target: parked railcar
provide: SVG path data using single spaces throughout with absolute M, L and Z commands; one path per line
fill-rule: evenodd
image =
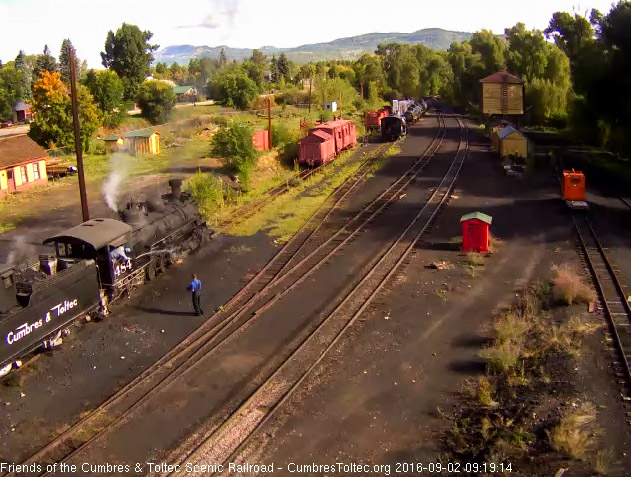
M 368 131 L 380 131 L 381 127 L 381 120 L 389 114 L 388 110 L 383 108 L 376 111 L 373 111 L 366 113 L 365 120 L 365 126 Z
M 391 115 L 382 119 L 381 126 L 381 135 L 384 140 L 394 140 L 399 138 L 407 134 L 407 124 L 405 118 L 400 116 L 395 115 Z
M 340 154 L 343 150 L 353 147 L 357 144 L 357 138 L 356 127 L 351 121 L 338 119 L 321 124 L 311 129 L 306 137 L 300 140 L 299 145 L 299 163 L 310 167 L 324 164 Z
M 174 179 L 171 183 L 172 192 L 149 203 L 130 205 L 120 214 L 127 222 L 104 218 L 93 219 L 46 239 L 43 244 L 54 244 L 54 254 L 43 254 L 24 263 L 0 271 L 0 331 L 2 338 L 0 349 L 0 377 L 19 364 L 19 358 L 40 347 L 51 348 L 59 344 L 71 323 L 87 315 L 104 317 L 110 313 L 110 304 L 132 288 L 152 278 L 181 254 L 199 248 L 210 235 L 189 195 L 180 191 L 181 181 Z

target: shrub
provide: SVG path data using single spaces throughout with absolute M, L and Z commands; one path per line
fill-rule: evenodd
M 217 125 L 220 126 L 224 126 L 224 127 L 228 125 L 228 119 L 223 115 L 216 115 L 212 117 L 212 122 Z
M 531 323 L 518 314 L 513 311 L 510 311 L 499 316 L 495 321 L 493 327 L 496 335 L 496 339 L 500 344 L 509 343 L 517 344 L 521 348 L 526 338 L 526 334 L 531 330 Z
M 223 184 L 221 180 L 210 174 L 206 174 L 198 172 L 187 180 L 184 185 L 185 190 L 189 191 L 199 206 L 200 212 L 207 218 L 223 207 L 224 203 L 224 199 Z
M 219 130 L 215 135 L 213 139 L 212 154 L 225 160 L 227 165 L 235 172 L 236 172 L 246 189 L 248 186 L 258 155 L 253 145 L 252 140 L 253 131 L 251 127 L 244 123 L 230 122 L 228 126 Z
M 484 265 L 484 257 L 482 254 L 478 253 L 469 252 L 467 255 L 467 263 L 470 265 L 479 267 Z
M 167 121 L 170 117 L 172 110 L 176 103 L 176 97 L 172 89 L 168 84 L 158 81 L 144 81 L 140 87 L 137 97 L 137 102 L 141 110 L 144 117 L 153 124 L 163 123 Z
M 555 275 L 552 281 L 553 294 L 554 300 L 570 305 L 577 303 L 590 303 L 596 301 L 596 293 L 584 283 L 581 277 L 574 268 L 567 264 L 552 267 L 552 269 Z
M 501 343 L 497 340 L 493 345 L 493 346 L 485 348 L 480 352 L 480 356 L 486 361 L 488 366 L 495 372 L 498 373 L 507 374 L 516 368 L 522 349 L 518 344 L 511 342 L 507 342 Z
M 584 403 L 578 407 L 570 410 L 561 417 L 559 424 L 550 431 L 546 431 L 550 444 L 554 450 L 561 452 L 575 459 L 584 460 L 593 449 L 595 444 L 591 424 L 596 420 L 596 411 L 594 406 L 588 403 Z

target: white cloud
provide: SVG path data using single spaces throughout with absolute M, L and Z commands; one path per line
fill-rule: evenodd
M 5 62 L 12 60 L 21 48 L 30 54 L 42 52 L 45 43 L 57 57 L 63 38 L 71 38 L 80 58 L 87 58 L 90 67 L 100 67 L 100 56 L 108 30 L 115 30 L 124 22 L 138 25 L 143 30 L 150 30 L 155 34 L 151 41 L 162 46 L 184 44 L 216 46 L 223 44 L 235 47 L 254 48 L 267 45 L 290 47 L 371 32 L 407 32 L 434 27 L 462 31 L 473 31 L 486 28 L 498 33 L 520 21 L 530 27 L 545 28 L 553 12 L 575 10 L 582 13 L 594 7 L 607 12 L 612 0 L 595 0 L 590 3 L 565 0 L 499 2 L 490 0 L 453 0 L 441 2 L 414 0 L 402 0 L 390 4 L 381 0 L 320 0 L 311 3 L 292 0 L 189 0 L 184 4 L 161 0 L 0 0 L 0 16 L 3 20 L 3 39 L 0 43 L 0 58 Z M 389 4 L 396 8 L 384 10 Z

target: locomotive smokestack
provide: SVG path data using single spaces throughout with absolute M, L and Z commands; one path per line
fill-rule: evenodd
M 181 190 L 182 180 L 180 179 L 172 179 L 168 181 L 171 188 L 171 196 L 172 200 L 176 200 L 180 198 L 182 192 Z

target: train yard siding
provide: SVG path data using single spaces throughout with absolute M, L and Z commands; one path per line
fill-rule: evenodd
M 8 461 L 20 461 L 82 414 L 93 408 L 149 365 L 200 324 L 202 319 L 188 315 L 192 310 L 189 294 L 184 290 L 192 272 L 198 273 L 204 283 L 203 307 L 207 313 L 222 304 L 244 284 L 244 278 L 261 268 L 277 249 L 265 235 L 259 234 L 252 237 L 239 238 L 223 237 L 216 241 L 202 254 L 191 258 L 156 281 L 143 287 L 142 292 L 104 322 L 88 324 L 66 340 L 62 348 L 49 355 L 43 355 L 30 367 L 21 372 L 25 382 L 18 388 L 0 388 L 0 401 L 5 406 L 7 418 L 0 425 L 0 455 Z M 352 195 L 351 209 L 371 200 L 376 192 L 386 187 L 405 168 L 405 161 L 392 161 L 373 178 L 365 183 L 366 194 L 363 187 Z M 428 121 L 429 132 L 422 134 L 415 144 L 417 148 L 426 147 L 431 140 L 432 124 Z M 98 386 L 87 385 L 98 381 Z M 64 402 L 64 406 L 58 406 L 57 402 Z
M 424 245 L 420 247 L 415 258 L 368 310 L 362 319 L 277 414 L 259 431 L 246 449 L 237 457 L 236 462 L 273 463 L 277 465 L 342 462 L 346 463 L 391 464 L 393 473 L 397 462 L 437 462 L 442 451 L 440 435 L 452 425 L 445 416 L 458 412 L 458 391 L 464 378 L 477 377 L 485 370 L 478 353 L 490 337 L 490 316 L 513 302 L 516 293 L 532 280 L 548 277 L 551 265 L 566 262 L 578 264 L 573 231 L 558 195 L 558 188 L 552 177 L 537 183 L 516 181 L 503 175 L 493 157 L 473 147 L 465 164 L 452 202 L 444 211 Z M 580 364 L 567 379 L 574 385 L 576 395 L 599 405 L 599 422 L 604 428 L 601 445 L 610 452 L 613 475 L 627 475 L 623 469 L 631 468 L 627 450 L 631 441 L 618 388 L 609 369 L 609 357 L 602 345 L 603 334 L 599 332 L 586 341 Z M 424 266 L 443 259 L 455 264 L 462 259 L 454 249 L 453 238 L 460 234 L 459 216 L 478 209 L 494 217 L 492 233 L 504 241 L 487 261 L 486 267 L 473 278 L 458 264 L 454 270 L 428 270 Z M 517 475 L 539 475 L 529 469 L 514 469 Z

